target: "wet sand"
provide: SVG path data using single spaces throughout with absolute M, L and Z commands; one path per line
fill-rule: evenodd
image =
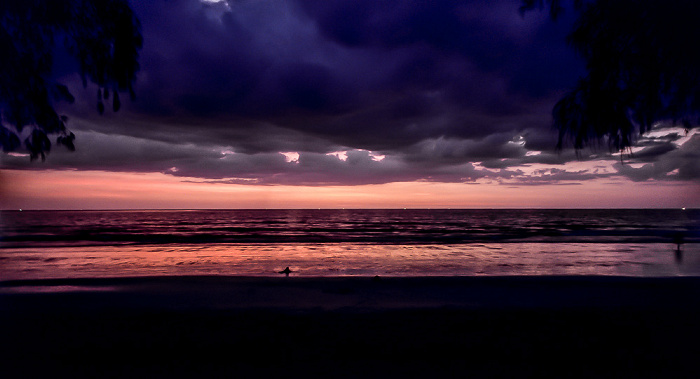
M 274 278 L 206 277 L 162 277 L 10 281 L 0 282 L 1 368 L 4 377 L 59 376 L 173 377 L 214 375 L 319 377 L 437 376 L 524 376 L 535 375 L 578 376 L 697 376 L 700 372 L 700 278 L 560 277 L 502 277 L 346 278 L 296 278 L 292 276 Z

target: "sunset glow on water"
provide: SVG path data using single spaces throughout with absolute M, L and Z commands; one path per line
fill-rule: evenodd
M 0 242 L 1 276 L 5 279 L 106 277 L 179 275 L 277 276 L 282 269 L 290 267 L 293 276 L 447 276 L 578 275 L 669 276 L 700 275 L 700 246 L 697 211 L 638 210 L 342 210 L 240 210 L 236 211 L 52 211 L 3 212 L 3 238 Z M 681 252 L 677 248 L 678 238 L 682 238 Z
M 289 266 L 294 277 L 363 276 L 499 276 L 524 275 L 613 275 L 655 277 L 700 275 L 700 243 L 689 244 L 683 248 L 684 258 L 680 263 L 676 258 L 672 244 L 527 243 L 492 243 L 488 244 L 432 245 L 314 244 L 258 244 L 246 245 L 230 244 L 118 246 L 7 249 L 0 250 L 1 267 L 0 275 L 4 280 L 25 279 L 200 275 L 249 276 L 279 276 L 282 269 Z

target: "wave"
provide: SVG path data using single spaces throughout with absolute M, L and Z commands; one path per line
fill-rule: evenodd
M 219 210 L 196 211 L 0 211 L 0 247 L 113 245 L 124 244 L 269 243 L 334 243 L 341 242 L 387 244 L 448 244 L 502 242 L 536 242 L 657 243 L 661 242 L 684 243 L 700 243 L 700 211 L 696 210 Z

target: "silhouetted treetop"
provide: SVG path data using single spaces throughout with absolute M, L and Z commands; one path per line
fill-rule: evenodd
M 97 111 L 102 114 L 105 108 L 104 101 L 110 101 L 114 111 L 118 111 L 121 105 L 120 92 L 134 96 L 133 86 L 139 66 L 138 55 L 142 45 L 140 24 L 126 0 L 23 0 L 0 2 L 0 51 L 4 55 L 0 62 L 0 144 L 5 152 L 16 150 L 23 145 L 19 136 L 26 136 L 23 142 L 33 159 L 40 157 L 44 159 L 51 146 L 48 134 L 58 134 L 57 142 L 73 150 L 74 135 L 66 129 L 67 117 L 56 113 L 54 104 L 61 101 L 74 102 L 74 98 L 67 87 L 54 79 L 55 64 L 54 55 L 58 48 L 64 48 L 75 61 L 72 69 L 80 73 L 85 88 L 89 82 L 97 84 Z
M 555 105 L 553 111 L 554 125 L 559 131 L 559 149 L 569 139 L 577 150 L 596 141 L 606 141 L 612 149 L 622 150 L 631 146 L 636 135 L 644 133 L 658 123 L 682 123 L 687 130 L 700 122 L 700 51 L 697 44 L 700 39 L 700 2 L 693 0 L 664 1 L 660 0 L 572 0 L 571 7 L 577 18 L 567 42 L 585 59 L 587 75 Z M 565 8 L 561 0 L 522 0 L 521 13 L 536 8 L 549 8 L 551 17 L 556 18 Z

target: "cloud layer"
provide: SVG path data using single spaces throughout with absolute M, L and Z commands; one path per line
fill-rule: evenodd
M 411 181 L 471 182 L 482 179 L 521 184 L 538 184 L 622 175 L 634 180 L 700 180 L 696 162 L 700 138 L 670 128 L 667 134 L 640 139 L 640 149 L 624 164 L 613 164 L 617 158 L 598 153 L 555 152 L 556 134 L 551 128 L 552 104 L 583 75 L 582 63 L 564 41 L 572 22 L 570 13 L 553 22 L 543 13 L 531 12 L 522 17 L 518 12 L 519 0 L 474 1 L 302 0 L 238 0 L 220 1 L 182 0 L 132 2 L 143 26 L 144 44 L 136 87 L 137 99 L 115 114 L 98 116 L 94 109 L 94 88 L 83 90 L 77 77 L 69 75 L 63 79 L 76 94 L 77 103 L 62 109 L 72 118 L 68 127 L 77 134 L 75 154 L 54 149 L 45 163 L 29 163 L 25 156 L 4 156 L 3 168 L 64 168 L 156 172 L 208 181 L 263 184 L 350 185 Z M 586 169 L 574 169 L 567 162 L 590 162 Z M 292 162 L 284 152 L 299 154 Z M 609 167 L 596 172 L 596 165 Z

